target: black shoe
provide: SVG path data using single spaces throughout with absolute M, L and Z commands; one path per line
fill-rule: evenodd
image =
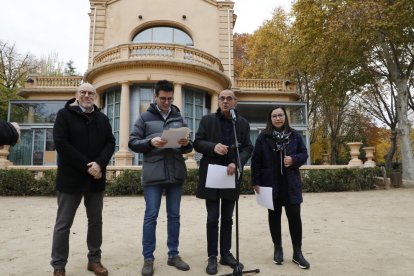
M 142 268 L 141 275 L 144 276 L 152 276 L 154 274 L 154 270 L 153 266 L 154 264 L 154 260 L 145 260 Z
M 227 265 L 234 269 L 236 267 L 237 263 L 237 261 L 231 253 L 228 254 L 224 256 L 221 256 L 219 263 L 223 265 Z M 242 263 L 240 262 L 239 261 L 239 266 L 242 271 L 244 267 Z
M 217 269 L 217 257 L 215 256 L 210 256 L 208 260 L 208 263 L 206 269 L 206 273 L 210 275 L 214 275 L 217 274 L 218 270 Z
M 295 249 L 297 250 L 294 250 L 292 261 L 297 264 L 298 264 L 299 267 L 303 269 L 308 269 L 310 268 L 310 264 L 307 262 L 302 253 L 300 249 Z
M 283 248 L 280 246 L 275 246 L 274 249 L 274 256 L 273 260 L 275 264 L 280 265 L 282 265 L 284 260 L 283 257 Z
M 180 256 L 179 255 L 169 258 L 167 264 L 171 266 L 173 266 L 180 270 L 185 271 L 186 271 L 190 270 L 190 266 L 182 260 Z

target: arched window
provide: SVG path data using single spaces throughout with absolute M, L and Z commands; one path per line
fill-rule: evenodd
M 134 43 L 149 43 L 153 42 L 158 43 L 168 43 L 179 44 L 187 46 L 194 46 L 193 40 L 187 33 L 180 29 L 174 27 L 164 26 L 157 26 L 155 27 L 151 27 L 143 30 L 136 35 L 135 36 L 132 41 Z

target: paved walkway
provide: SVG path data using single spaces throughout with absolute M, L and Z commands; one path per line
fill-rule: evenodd
M 267 211 L 255 203 L 254 196 L 242 196 L 240 200 L 240 255 L 247 271 L 258 267 L 262 275 L 414 275 L 414 188 L 399 188 L 399 189 L 353 192 L 310 194 L 304 194 L 304 202 L 302 206 L 303 232 L 303 251 L 312 268 L 306 271 L 299 268 L 291 262 L 291 247 L 286 218 L 283 214 L 283 233 L 285 257 L 285 264 L 281 266 L 274 265 L 272 261 L 273 247 L 267 225 Z M 56 211 L 56 199 L 52 197 L 0 197 L 0 275 L 52 275 L 52 269 L 49 264 L 52 233 Z M 104 202 L 104 225 L 103 262 L 110 271 L 110 275 L 140 275 L 140 270 L 143 262 L 141 254 L 141 240 L 144 203 L 143 197 L 107 197 Z M 207 262 L 205 224 L 206 214 L 204 201 L 191 196 L 184 196 L 182 202 L 182 210 L 180 255 L 191 265 L 191 271 L 181 272 L 166 264 L 166 224 L 165 203 L 163 202 L 158 224 L 158 244 L 156 252 L 155 275 L 181 276 L 204 275 Z M 94 275 L 86 270 L 86 247 L 85 240 L 86 220 L 83 204 L 78 213 L 71 231 L 71 243 L 69 262 L 66 268 L 68 276 Z M 230 268 L 219 265 L 219 275 L 233 272 Z

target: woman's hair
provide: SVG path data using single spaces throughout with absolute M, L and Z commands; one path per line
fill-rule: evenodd
M 271 116 L 273 111 L 277 109 L 281 109 L 283 112 L 285 116 L 285 121 L 283 127 L 282 127 L 284 132 L 290 132 L 293 130 L 290 126 L 288 117 L 286 111 L 286 109 L 282 106 L 274 106 L 268 113 L 266 125 L 265 129 L 262 131 L 263 133 L 268 135 L 272 135 L 273 131 L 275 128 L 272 123 Z

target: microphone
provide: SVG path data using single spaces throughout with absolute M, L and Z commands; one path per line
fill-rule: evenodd
M 229 110 L 233 121 L 236 122 L 237 121 L 236 112 L 234 108 L 230 108 L 230 110 Z

